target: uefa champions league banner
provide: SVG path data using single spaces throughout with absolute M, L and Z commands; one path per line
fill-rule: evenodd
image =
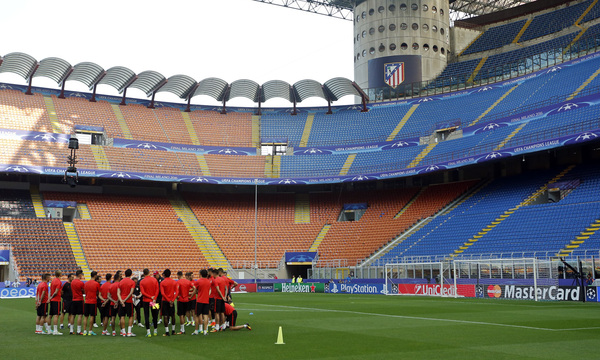
M 174 152 L 180 152 L 200 154 L 240 155 L 256 155 L 257 148 L 247 147 L 227 147 L 207 146 L 191 145 L 144 141 L 114 138 L 113 146 L 120 148 L 131 148 L 149 150 L 156 150 Z
M 528 121 L 540 119 L 569 112 L 575 110 L 590 106 L 597 106 L 600 102 L 600 94 L 596 93 L 569 101 L 554 104 L 530 111 L 503 118 L 472 126 L 463 129 L 463 137 L 477 134 L 483 132 L 497 129 L 501 127 L 517 125 Z
M 381 173 L 315 178 L 226 178 L 192 175 L 183 175 L 161 174 L 131 172 L 94 169 L 79 169 L 79 177 L 109 178 L 171 182 L 249 185 L 298 185 L 369 181 L 410 176 L 449 169 L 506 158 L 568 145 L 583 143 L 600 139 L 600 129 L 595 130 L 584 132 L 511 148 L 503 149 L 465 158 L 412 168 L 402 169 L 395 171 Z M 11 173 L 51 175 L 58 175 L 63 176 L 66 168 L 16 165 L 5 164 L 0 166 L 0 172 Z
M 294 150 L 294 155 L 316 155 L 339 154 L 345 154 L 367 152 L 381 151 L 394 150 L 406 147 L 418 146 L 420 140 L 417 136 L 413 138 L 405 139 L 394 141 L 370 143 L 357 145 L 325 146 L 318 147 L 296 148 Z
M 50 133 L 31 131 L 20 130 L 4 129 L 0 129 L 0 139 L 18 140 L 39 141 L 51 142 L 64 143 L 68 143 L 71 135 L 65 134 L 60 134 Z

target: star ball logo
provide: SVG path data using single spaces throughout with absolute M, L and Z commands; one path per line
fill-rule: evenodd
M 596 288 L 594 287 L 588 287 L 586 291 L 586 299 L 589 301 L 593 300 L 596 301 L 597 293 Z
M 502 293 L 501 287 L 498 285 L 489 285 L 487 291 L 488 296 L 493 298 L 497 298 L 501 297 Z

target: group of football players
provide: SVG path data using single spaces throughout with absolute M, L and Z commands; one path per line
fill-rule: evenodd
M 79 270 L 74 274 L 68 274 L 67 281 L 63 284 L 61 271 L 56 271 L 53 280 L 50 274 L 42 274 L 42 280 L 36 290 L 36 334 L 64 335 L 58 330 L 63 328 L 65 314 L 68 314 L 68 329 L 70 334 L 93 336 L 97 335 L 92 329 L 97 326 L 95 321 L 98 311 L 101 317 L 102 335 L 117 336 L 117 323 L 122 337 L 135 337 L 133 330 L 134 322 L 146 329 L 146 337 L 158 336 L 158 325 L 162 322 L 165 328 L 164 336 L 186 334 L 185 326 L 194 326 L 195 330 L 190 335 L 208 335 L 210 325 L 213 332 L 229 330 L 251 329 L 250 324 L 236 325 L 237 313 L 231 300 L 231 290 L 238 284 L 229 278 L 223 269 L 204 269 L 199 271 L 200 278 L 194 280 L 191 271 L 184 275 L 182 271 L 177 272 L 177 280 L 172 278 L 170 269 L 166 269 L 160 274 L 157 270 L 151 275 L 149 269 L 144 269 L 141 278 L 132 277 L 133 273 L 130 268 L 123 272 L 117 271 L 114 275 L 110 273 L 105 274 L 104 283 L 96 271 L 91 271 L 91 279 L 85 282 L 83 271 Z M 176 332 L 176 311 L 180 321 L 180 330 Z M 145 321 L 145 325 L 141 325 L 141 314 L 143 310 Z M 152 314 L 153 333 L 151 331 L 150 314 Z M 111 330 L 107 330 L 110 323 Z

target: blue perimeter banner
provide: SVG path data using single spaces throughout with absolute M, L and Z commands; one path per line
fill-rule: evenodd
M 6 250 L 0 250 L 0 264 L 4 263 L 8 264 L 10 261 L 10 250 Z
M 250 147 L 229 147 L 205 146 L 181 144 L 142 141 L 117 138 L 114 138 L 113 146 L 120 148 L 132 148 L 150 150 L 156 150 L 174 152 L 180 152 L 200 154 L 240 155 L 256 155 L 258 149 Z
M 315 178 L 225 178 L 194 175 L 177 175 L 129 172 L 93 169 L 79 169 L 79 177 L 111 178 L 156 181 L 191 183 L 231 184 L 242 185 L 298 185 L 369 181 L 410 176 L 449 169 L 516 156 L 573 144 L 579 144 L 596 140 L 600 140 L 600 129 L 595 130 L 583 132 L 515 147 L 490 152 L 455 160 L 448 161 L 435 164 L 404 169 L 400 169 L 396 171 L 358 175 Z M 52 175 L 58 175 L 63 176 L 66 168 L 1 164 L 0 172 L 10 173 Z
M 316 257 L 317 256 L 317 252 L 286 252 L 285 255 L 285 262 L 289 264 L 290 263 L 306 263 L 311 264 Z
M 11 298 L 35 298 L 36 287 L 34 286 L 29 287 L 23 286 L 17 287 L 10 287 L 6 288 L 4 287 L 0 288 L 0 298 L 4 299 Z

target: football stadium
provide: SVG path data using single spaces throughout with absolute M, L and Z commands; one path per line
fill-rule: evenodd
M 253 0 L 251 9 L 324 19 L 335 24 L 353 24 L 352 33 L 327 35 L 352 44 L 353 75 L 291 81 L 295 77 L 254 81 L 251 67 L 244 78 L 225 81 L 226 74 L 164 75 L 161 69 L 136 71 L 125 65 L 106 66 L 95 60 L 77 62 L 63 56 L 37 58 L 26 51 L 0 53 L 0 306 L 2 358 L 106 357 L 109 348 L 128 358 L 358 359 L 408 357 L 418 359 L 555 359 L 573 357 L 597 358 L 600 339 L 600 173 L 600 4 L 598 0 Z M 119 64 L 119 53 L 109 54 L 111 64 Z M 162 44 L 175 59 L 179 51 Z

